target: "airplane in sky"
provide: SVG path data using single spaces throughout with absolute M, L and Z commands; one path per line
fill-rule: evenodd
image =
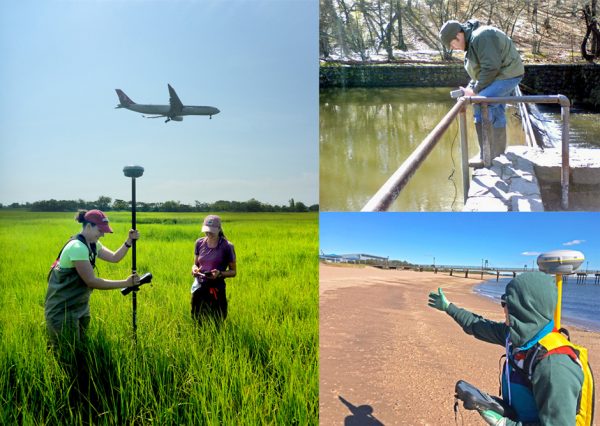
M 146 118 L 157 118 L 166 117 L 165 123 L 172 121 L 182 121 L 184 115 L 208 115 L 210 119 L 221 111 L 217 108 L 209 106 L 187 106 L 183 105 L 177 94 L 170 84 L 168 84 L 169 94 L 170 94 L 169 105 L 161 105 L 139 104 L 134 102 L 120 89 L 116 89 L 117 94 L 120 102 L 115 108 L 125 108 L 143 114 L 157 114 L 153 116 L 143 116 Z

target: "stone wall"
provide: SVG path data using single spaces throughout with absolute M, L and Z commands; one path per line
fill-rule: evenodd
M 397 66 L 391 65 L 353 65 L 351 66 L 321 66 L 319 79 L 320 87 L 434 87 L 438 86 L 453 87 L 465 84 L 470 80 L 462 65 L 437 65 L 415 66 L 401 65 Z
M 561 94 L 567 96 L 573 104 L 577 104 L 595 109 L 600 111 L 600 65 L 526 65 L 525 70 L 525 76 L 522 82 L 523 86 L 531 90 L 536 94 Z
M 467 83 L 469 79 L 462 65 L 455 65 L 357 65 L 345 66 L 329 65 L 321 66 L 319 79 L 320 87 L 456 87 Z M 562 94 L 568 97 L 573 103 L 581 106 L 600 110 L 600 65 L 525 65 L 525 77 L 522 83 L 534 94 Z

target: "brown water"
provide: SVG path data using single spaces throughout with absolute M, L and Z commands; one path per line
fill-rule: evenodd
M 355 89 L 323 89 L 320 93 L 320 211 L 359 211 L 439 122 L 455 103 L 449 96 L 450 88 L 359 88 Z M 389 211 L 461 211 L 463 206 L 460 142 L 457 119 L 443 137 L 400 194 Z M 507 108 L 508 126 L 507 133 L 509 145 L 524 143 L 519 120 L 513 116 L 516 109 Z M 468 110 L 469 158 L 479 151 L 472 120 L 472 109 Z
M 570 146 L 584 148 L 600 148 L 600 114 L 596 112 L 592 112 L 579 109 L 571 108 L 570 115 Z M 557 106 L 551 105 L 539 105 L 538 108 L 541 113 L 544 120 L 545 129 L 549 134 L 554 146 L 560 147 L 561 141 L 561 115 L 560 110 Z

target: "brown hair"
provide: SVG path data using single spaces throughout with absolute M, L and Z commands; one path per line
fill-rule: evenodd
M 86 210 L 79 210 L 75 217 L 75 219 L 77 222 L 82 224 L 82 225 L 84 229 L 86 224 L 90 224 L 93 228 L 94 227 L 97 225 L 93 223 L 85 220 L 85 216 L 88 211 Z

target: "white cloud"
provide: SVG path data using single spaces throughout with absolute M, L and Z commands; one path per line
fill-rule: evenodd
M 522 255 L 527 256 L 537 256 L 541 254 L 540 252 L 531 252 L 528 251 L 521 253 Z
M 585 240 L 573 240 L 562 244 L 565 246 L 568 246 L 577 245 L 585 242 Z

